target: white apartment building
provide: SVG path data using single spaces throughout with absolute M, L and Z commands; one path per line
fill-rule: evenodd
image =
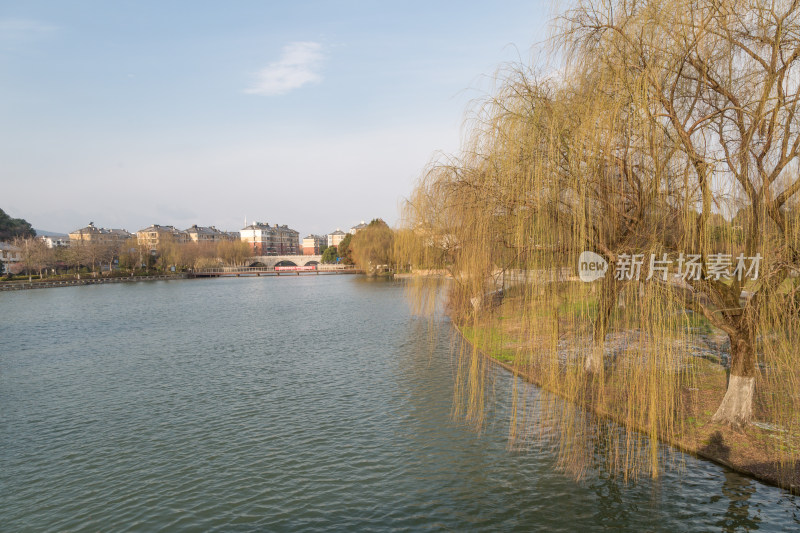
M 348 235 L 337 227 L 337 230 L 327 235 L 327 242 L 328 246 L 338 246 L 341 242 Z

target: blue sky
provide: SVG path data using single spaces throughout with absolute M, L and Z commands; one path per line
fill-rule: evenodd
M 491 75 L 505 62 L 530 58 L 531 46 L 544 41 L 552 13 L 550 1 L 448 2 L 371 2 L 44 1 L 0 2 L 0 208 L 40 229 L 67 232 L 94 220 L 96 225 L 136 230 L 154 223 L 186 227 L 197 224 L 238 231 L 245 219 L 286 224 L 303 233 L 325 233 L 378 217 L 396 224 L 401 200 L 409 195 L 425 164 L 437 150 L 457 151 L 464 114 L 470 102 L 492 91 Z

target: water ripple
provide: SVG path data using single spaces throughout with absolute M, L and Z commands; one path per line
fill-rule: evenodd
M 550 450 L 533 445 L 527 453 L 513 453 L 506 446 L 509 379 L 501 370 L 494 375 L 494 408 L 486 430 L 479 435 L 451 418 L 453 375 L 449 338 L 429 339 L 427 324 L 409 315 L 401 286 L 344 276 L 192 281 L 81 287 L 2 294 L 0 338 L 5 340 L 0 358 L 0 531 L 120 531 L 387 530 L 553 530 L 595 529 L 664 530 L 798 529 L 800 508 L 795 497 L 687 456 L 682 472 L 667 472 L 660 481 L 627 485 L 597 469 L 580 484 L 557 472 Z

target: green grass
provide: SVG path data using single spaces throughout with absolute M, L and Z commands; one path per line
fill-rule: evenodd
M 502 332 L 499 328 L 491 326 L 462 326 L 461 331 L 467 341 L 475 346 L 487 355 L 500 361 L 506 363 L 512 363 L 515 358 L 515 350 L 505 347 L 509 339 Z

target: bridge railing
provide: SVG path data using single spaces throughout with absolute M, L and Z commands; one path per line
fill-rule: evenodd
M 349 265 L 327 264 L 317 264 L 317 270 L 322 271 L 330 270 L 332 271 L 345 270 L 343 271 L 352 270 L 359 270 L 355 265 Z
M 277 269 L 274 267 L 249 267 L 243 266 L 239 267 L 233 266 L 227 266 L 193 270 L 192 274 L 199 274 L 252 273 L 288 273 L 301 271 L 306 272 L 347 271 L 354 271 L 359 269 L 352 265 L 339 265 L 317 264 L 315 269 L 309 269 L 303 268 L 303 270 Z
M 232 273 L 255 272 L 273 272 L 275 268 L 267 267 L 247 267 L 225 266 L 223 267 L 207 268 L 197 269 L 192 272 L 197 273 Z

